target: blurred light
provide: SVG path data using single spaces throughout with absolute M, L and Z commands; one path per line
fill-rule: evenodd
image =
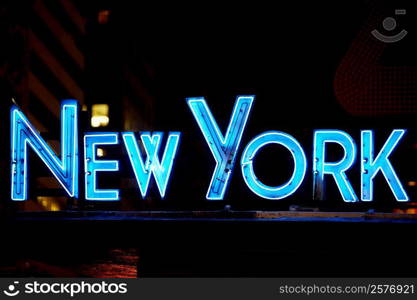
M 98 14 L 97 19 L 99 24 L 104 24 L 108 23 L 110 14 L 110 10 L 102 10 L 98 12 Z
M 106 154 L 105 153 L 104 149 L 100 148 L 97 148 L 97 155 L 98 157 L 102 157 Z
M 417 208 L 406 208 L 400 209 L 402 208 L 397 208 L 393 210 L 393 213 L 402 214 L 417 214 Z
M 87 105 L 83 104 L 85 105 L 82 105 L 82 110 L 83 112 L 88 111 L 88 109 Z
M 50 207 L 50 211 L 59 211 L 60 209 L 59 205 L 58 205 L 55 203 L 51 203 Z
M 109 110 L 109 106 L 106 104 L 95 104 L 93 105 L 92 106 L 92 111 L 91 126 L 94 127 L 104 127 L 108 125 L 109 121 L 109 116 L 108 118 Z
M 54 197 L 39 196 L 38 198 L 37 196 L 37 202 L 47 211 L 60 211 L 61 209 L 58 199 L 57 199 Z
M 415 181 L 410 181 L 406 184 L 411 187 L 416 187 L 417 186 L 417 182 Z
M 406 210 L 406 213 L 409 214 L 417 214 L 417 208 L 410 208 Z

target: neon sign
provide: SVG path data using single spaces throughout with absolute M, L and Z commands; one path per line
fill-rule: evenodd
M 152 177 L 162 199 L 166 195 L 181 140 L 181 132 L 143 132 L 139 134 L 132 132 L 88 132 L 83 134 L 83 152 L 82 163 L 79 162 L 78 127 L 78 103 L 74 100 L 65 100 L 61 106 L 61 152 L 58 156 L 48 145 L 19 108 L 14 105 L 11 110 L 11 199 L 15 201 L 23 201 L 28 199 L 28 148 L 32 149 L 47 167 L 66 192 L 69 197 L 79 198 L 78 185 L 84 184 L 84 199 L 91 201 L 120 201 L 119 189 L 99 189 L 97 182 L 97 173 L 119 172 L 119 160 L 101 160 L 96 154 L 98 146 L 109 145 L 122 145 L 127 154 L 142 199 L 147 196 Z M 373 201 L 373 181 L 376 176 L 383 176 L 395 199 L 400 202 L 410 200 L 390 160 L 390 156 L 406 133 L 406 129 L 394 129 L 375 156 L 374 149 L 375 140 L 372 130 L 362 130 L 359 148 L 349 133 L 339 130 L 314 130 L 311 171 L 313 180 L 313 192 L 316 198 L 324 198 L 326 184 L 336 184 L 341 197 L 346 202 Z M 261 198 L 273 200 L 284 199 L 297 192 L 309 171 L 308 158 L 302 146 L 295 137 L 281 131 L 267 131 L 256 136 L 244 147 L 240 156 L 240 168 L 245 183 L 249 190 Z M 255 96 L 237 96 L 229 121 L 227 130 L 222 132 L 205 99 L 201 98 L 187 98 L 187 103 L 200 131 L 206 142 L 215 165 L 206 195 L 207 200 L 223 200 L 235 169 L 241 143 L 254 101 Z M 259 150 L 270 145 L 277 145 L 286 149 L 293 161 L 293 170 L 288 172 L 288 179 L 284 184 L 277 186 L 267 186 L 255 175 L 254 163 Z M 360 191 L 359 197 L 346 174 L 356 163 L 360 164 Z M 343 157 L 337 161 L 327 161 L 326 154 L 331 143 L 343 150 Z M 79 179 L 80 166 L 83 166 L 84 176 Z
M 201 130 L 216 161 L 216 166 L 209 187 L 206 197 L 209 200 L 222 200 L 224 196 L 234 166 L 237 153 L 242 137 L 254 98 L 253 96 L 248 96 L 237 98 L 225 137 L 221 132 L 208 107 L 204 98 L 189 98 L 187 102 Z
M 171 132 L 169 133 L 164 153 L 161 162 L 158 156 L 159 151 L 163 134 L 162 132 L 156 132 L 152 134 L 148 133 L 142 133 L 140 137 L 146 153 L 146 162 L 143 161 L 142 154 L 136 140 L 135 136 L 133 132 L 126 132 L 122 134 L 125 145 L 142 197 L 146 197 L 150 180 L 151 174 L 153 174 L 161 197 L 163 198 L 165 195 L 174 161 L 177 151 L 180 139 L 180 132 Z
M 113 145 L 118 144 L 118 134 L 109 132 L 98 132 L 96 133 L 86 133 L 84 136 L 84 149 L 85 147 L 84 156 L 85 182 L 85 199 L 88 200 L 115 201 L 119 200 L 119 190 L 114 189 L 112 190 L 97 190 L 96 184 L 97 172 L 114 172 L 119 170 L 119 162 L 116 160 L 96 160 L 96 145 Z
M 323 191 L 324 179 L 324 175 L 328 174 L 332 175 L 345 202 L 354 202 L 359 201 L 345 173 L 353 164 L 355 162 L 356 154 L 356 145 L 352 138 L 345 132 L 338 130 L 317 130 L 314 134 L 313 167 L 314 185 L 317 190 Z M 337 143 L 343 148 L 344 156 L 340 161 L 330 163 L 325 161 L 326 153 L 326 143 Z
M 78 159 L 78 118 L 77 116 L 78 106 L 76 101 L 67 100 L 62 102 L 61 113 L 61 161 L 56 155 L 30 123 L 23 113 L 14 105 L 11 110 L 11 198 L 16 201 L 27 200 L 28 164 L 28 154 L 27 148 L 28 144 L 43 161 L 55 177 L 60 183 L 70 197 L 78 198 L 78 168 L 79 164 Z
M 307 166 L 306 158 L 302 148 L 295 138 L 283 132 L 270 131 L 262 134 L 258 136 L 249 143 L 242 154 L 241 164 L 242 174 L 247 185 L 254 193 L 263 198 L 270 199 L 280 199 L 285 198 L 294 193 L 302 183 L 306 172 Z M 253 161 L 259 149 L 269 144 L 278 144 L 288 149 L 291 154 L 294 161 L 294 168 L 293 173 L 288 182 L 283 185 L 276 187 L 271 187 L 264 184 L 258 179 L 254 173 L 253 165 Z

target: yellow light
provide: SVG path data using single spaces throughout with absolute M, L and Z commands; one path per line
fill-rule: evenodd
M 36 198 L 38 202 L 46 211 L 57 211 L 61 210 L 60 201 L 60 200 L 54 197 L 40 196 Z
M 59 205 L 58 205 L 55 203 L 51 203 L 50 210 L 51 211 L 59 211 L 60 209 Z
M 97 156 L 99 157 L 103 157 L 105 154 L 104 149 L 101 148 L 97 148 Z
M 91 126 L 94 127 L 104 127 L 108 125 L 109 121 L 109 106 L 106 104 L 96 104 L 92 105 L 92 111 Z
M 417 182 L 415 181 L 410 181 L 406 184 L 408 184 L 408 186 L 413 187 L 417 186 Z

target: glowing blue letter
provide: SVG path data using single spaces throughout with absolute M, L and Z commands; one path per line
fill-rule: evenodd
M 96 133 L 86 133 L 84 137 L 84 146 L 85 186 L 85 199 L 88 200 L 115 201 L 119 200 L 119 190 L 115 189 L 116 190 L 104 189 L 98 190 L 96 187 L 96 173 L 102 171 L 119 171 L 118 161 L 114 160 L 96 160 L 96 145 L 111 145 L 118 144 L 118 133 L 112 133 L 98 132 Z
M 295 192 L 301 184 L 304 178 L 307 166 L 305 154 L 299 143 L 291 136 L 283 132 L 269 131 L 258 136 L 249 143 L 242 154 L 241 163 L 241 167 L 244 179 L 249 188 L 256 194 L 261 197 L 268 199 L 281 199 L 287 197 Z M 292 155 L 294 162 L 294 171 L 289 181 L 281 186 L 273 187 L 268 186 L 259 181 L 259 180 L 254 173 L 253 166 L 253 161 L 258 151 L 264 146 L 269 144 L 278 144 L 287 148 Z
M 314 145 L 313 164 L 314 186 L 314 193 L 315 197 L 322 199 L 324 198 L 324 174 L 331 174 L 334 178 L 341 194 L 345 202 L 356 202 L 358 199 L 345 173 L 352 165 L 354 163 L 356 155 L 356 145 L 350 135 L 342 131 L 336 130 L 319 130 L 314 132 Z M 326 162 L 326 143 L 336 143 L 342 146 L 344 150 L 344 156 L 339 162 Z
M 380 170 L 383 174 L 397 201 L 409 201 L 408 197 L 389 160 L 389 156 L 393 151 L 404 134 L 406 130 L 393 130 L 391 134 L 375 159 L 374 158 L 374 143 L 373 132 L 369 130 L 361 131 L 361 162 L 361 199 L 364 201 L 373 201 L 373 179 Z
M 78 197 L 78 131 L 77 124 L 78 120 L 77 115 L 77 102 L 73 100 L 67 100 L 62 102 L 61 109 L 61 160 L 59 160 L 55 154 L 29 122 L 22 112 L 15 105 L 11 109 L 11 158 L 12 162 L 11 169 L 12 174 L 11 187 L 11 199 L 17 201 L 27 200 L 27 167 L 28 163 L 27 150 L 27 144 L 31 147 L 41 159 L 64 188 L 70 197 Z
M 230 178 L 234 165 L 236 156 L 242 136 L 250 111 L 255 96 L 239 96 L 236 101 L 232 115 L 225 136 L 221 132 L 208 107 L 204 98 L 191 98 L 187 99 L 188 104 L 201 130 L 212 153 L 216 161 L 216 167 L 212 177 L 206 197 L 209 200 L 222 200 Z
M 146 162 L 144 162 L 142 154 L 136 140 L 134 133 L 130 132 L 124 132 L 122 135 L 137 182 L 143 198 L 146 196 L 151 175 L 153 174 L 162 199 L 165 195 L 173 164 L 180 138 L 180 132 L 170 132 L 167 141 L 161 163 L 159 159 L 159 151 L 163 134 L 162 132 L 156 132 L 151 135 L 150 133 L 141 133 L 141 138 L 142 144 L 146 153 Z

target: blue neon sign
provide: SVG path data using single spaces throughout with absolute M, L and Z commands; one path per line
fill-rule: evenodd
M 356 146 L 352 137 L 345 132 L 338 130 L 317 130 L 314 134 L 313 166 L 314 186 L 314 190 L 324 193 L 324 178 L 327 174 L 332 175 L 345 202 L 357 202 L 358 199 L 345 173 L 353 164 L 356 158 Z M 344 154 L 343 158 L 337 162 L 326 162 L 326 143 L 334 143 L 338 144 L 343 148 Z
M 374 134 L 372 130 L 361 130 L 360 135 L 360 148 L 358 152 L 355 140 L 346 132 L 335 129 L 314 131 L 312 160 L 313 196 L 318 199 L 324 199 L 326 195 L 326 184 L 335 184 L 344 202 L 373 201 L 373 180 L 380 173 L 384 178 L 396 201 L 401 202 L 410 200 L 390 159 L 405 134 L 406 129 L 397 129 L 393 130 L 377 154 L 374 154 Z M 100 189 L 96 175 L 106 173 L 102 176 L 119 176 L 119 161 L 101 159 L 97 154 L 98 147 L 123 147 L 127 154 L 142 198 L 148 195 L 152 178 L 153 178 L 161 198 L 166 196 L 172 172 L 179 149 L 179 144 L 182 136 L 180 132 L 156 132 L 130 132 L 88 132 L 83 135 L 83 169 L 84 199 L 94 201 L 120 201 L 120 192 L 116 185 L 113 189 Z M 79 198 L 79 184 L 78 105 L 75 100 L 64 100 L 61 106 L 61 150 L 59 156 L 54 152 L 17 106 L 12 106 L 10 113 L 11 131 L 11 199 L 15 201 L 23 201 L 28 199 L 28 152 L 30 148 L 40 158 L 70 197 Z M 240 157 L 240 167 L 245 184 L 257 197 L 273 200 L 284 199 L 296 193 L 303 183 L 308 171 L 308 167 L 305 151 L 295 137 L 280 131 L 265 131 L 248 142 Z M 206 200 L 223 200 L 239 153 L 239 149 L 255 96 L 237 96 L 226 132 L 222 133 L 204 98 L 188 98 L 187 103 L 216 163 L 206 194 Z M 293 170 L 289 170 L 289 180 L 278 186 L 267 186 L 255 175 L 254 166 L 259 150 L 270 145 L 277 145 L 287 149 L 294 162 Z M 326 154 L 330 144 L 334 144 L 343 151 L 343 157 L 336 161 L 330 161 Z M 357 187 L 358 195 L 347 175 L 348 171 L 350 176 L 360 178 L 360 187 Z M 355 175 L 353 167 L 356 163 L 360 165 L 360 174 Z M 119 144 L 119 136 L 124 141 Z
M 97 189 L 97 172 L 115 172 L 119 170 L 119 162 L 116 160 L 97 160 L 96 156 L 97 150 L 97 146 L 110 145 L 114 145 L 118 144 L 118 134 L 110 132 L 109 133 L 101 132 L 95 133 L 86 133 L 84 136 L 84 149 L 85 147 L 84 156 L 85 182 L 85 200 L 102 201 L 115 201 L 119 200 L 119 189 Z

